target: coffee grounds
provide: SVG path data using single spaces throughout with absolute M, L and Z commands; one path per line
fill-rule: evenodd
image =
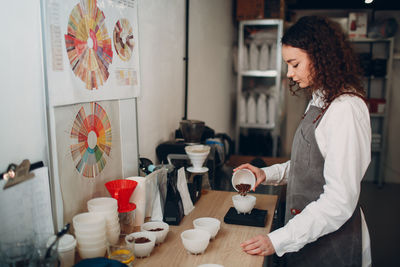
M 149 242 L 152 241 L 145 237 L 140 237 L 135 239 L 135 243 L 140 244 Z
M 162 228 L 157 228 L 153 229 L 148 230 L 150 231 L 161 231 L 165 229 Z
M 238 184 L 237 183 L 236 188 L 239 192 L 240 195 L 242 196 L 246 196 L 249 191 L 250 191 L 251 185 L 249 184 Z

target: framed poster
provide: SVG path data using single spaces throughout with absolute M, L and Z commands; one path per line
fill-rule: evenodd
M 92 102 L 59 107 L 55 108 L 56 133 L 57 147 L 58 171 L 62 197 L 63 201 L 63 215 L 65 221 L 71 222 L 74 215 L 81 212 L 86 212 L 87 208 L 86 204 L 89 199 L 102 196 L 109 196 L 104 184 L 111 180 L 122 178 L 122 162 L 119 107 L 118 101 L 103 101 L 99 102 Z
M 137 11 L 138 7 L 137 0 L 42 0 L 43 26 L 45 57 L 45 62 L 48 87 L 49 105 L 54 106 L 65 105 L 95 101 L 132 98 L 140 95 L 139 48 Z

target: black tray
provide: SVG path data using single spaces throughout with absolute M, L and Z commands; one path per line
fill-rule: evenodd
M 235 208 L 234 207 L 230 207 L 224 218 L 224 222 L 228 224 L 232 224 L 243 225 L 249 226 L 264 227 L 266 223 L 268 211 L 266 210 L 262 210 L 254 208 L 251 212 L 251 214 L 238 214 Z

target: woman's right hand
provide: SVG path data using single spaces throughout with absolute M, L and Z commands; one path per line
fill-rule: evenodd
M 244 169 L 248 169 L 253 172 L 256 178 L 256 182 L 253 191 L 255 190 L 257 186 L 266 180 L 266 176 L 264 171 L 263 170 L 248 163 L 244 164 L 243 164 L 237 167 L 232 171 L 236 172 L 237 170 Z

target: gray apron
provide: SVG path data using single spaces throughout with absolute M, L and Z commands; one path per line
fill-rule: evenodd
M 301 212 L 311 201 L 316 201 L 323 192 L 323 187 L 326 183 L 323 175 L 324 161 L 315 138 L 315 131 L 317 126 L 323 115 L 322 109 L 311 105 L 304 118 L 301 122 L 296 132 L 293 142 L 289 176 L 287 190 L 285 224 L 297 214 Z M 350 219 L 341 227 L 336 231 L 321 237 L 315 241 L 306 245 L 302 249 L 297 252 L 285 254 L 286 262 L 286 266 L 307 267 L 315 266 L 322 267 L 361 266 L 362 262 L 361 217 L 358 204 Z

